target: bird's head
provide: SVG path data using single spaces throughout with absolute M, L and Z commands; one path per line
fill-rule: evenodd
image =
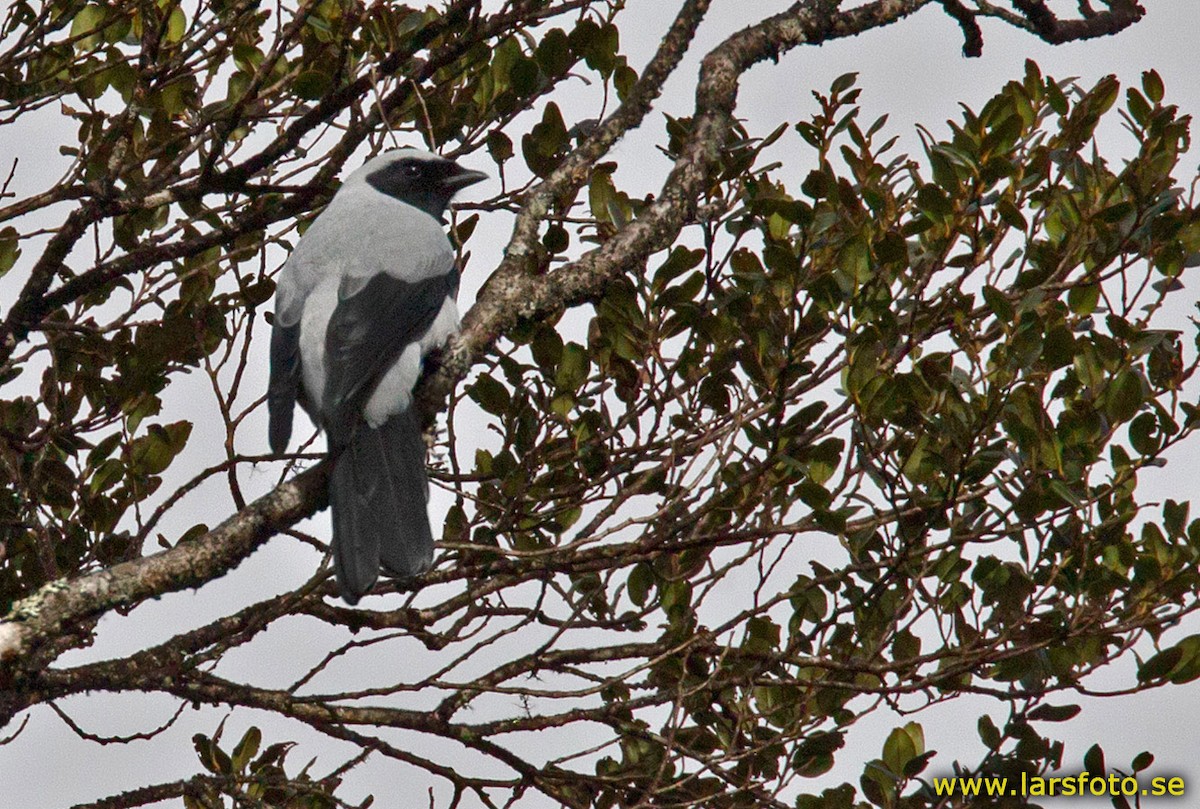
M 389 150 L 371 159 L 351 177 L 351 181 L 360 178 L 376 190 L 420 209 L 440 220 L 455 193 L 488 177 L 482 172 L 463 168 L 455 162 L 431 153 L 411 148 Z

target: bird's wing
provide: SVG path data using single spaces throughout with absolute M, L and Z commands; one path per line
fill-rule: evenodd
M 268 388 L 269 442 L 272 452 L 281 453 L 286 450 L 292 429 L 294 406 L 300 386 L 301 372 L 299 343 L 300 327 L 298 323 L 290 327 L 281 325 L 277 319 L 273 327 L 270 344 L 270 378 Z
M 433 323 L 447 297 L 454 294 L 458 281 L 452 253 L 444 248 L 427 258 L 437 266 L 423 266 L 417 271 L 404 273 L 405 277 L 389 272 L 379 272 L 372 275 L 346 275 L 340 284 L 338 302 L 329 322 L 325 337 L 326 374 L 321 409 L 331 442 L 345 446 L 378 380 L 408 345 L 419 341 Z
M 270 375 L 268 388 L 269 442 L 273 452 L 280 453 L 286 450 L 292 429 L 294 405 L 300 391 L 301 377 L 300 346 L 300 322 L 306 290 L 300 288 L 298 279 L 302 277 L 295 267 L 286 266 L 280 271 L 277 283 L 275 307 L 270 345 Z

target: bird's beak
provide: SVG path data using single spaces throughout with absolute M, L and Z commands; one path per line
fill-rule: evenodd
M 458 191 L 488 178 L 486 173 L 474 170 L 466 169 L 456 166 L 456 171 L 442 181 L 444 187 L 454 192 Z

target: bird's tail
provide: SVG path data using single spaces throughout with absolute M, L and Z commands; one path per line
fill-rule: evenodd
M 354 604 L 375 584 L 381 565 L 390 574 L 402 577 L 420 574 L 431 566 L 433 551 L 433 541 L 427 512 L 428 482 L 425 465 L 426 445 L 411 410 L 404 410 L 375 430 L 361 423 L 349 443 L 337 457 L 330 484 L 335 569 L 341 595 L 349 604 Z

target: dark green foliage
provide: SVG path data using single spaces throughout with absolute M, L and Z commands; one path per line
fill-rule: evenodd
M 188 809 L 221 809 L 244 806 L 267 806 L 285 809 L 333 809 L 345 805 L 334 797 L 334 792 L 340 786 L 341 778 L 335 775 L 316 780 L 308 773 L 314 762 L 310 762 L 294 776 L 289 776 L 285 769 L 286 759 L 296 744 L 290 742 L 273 744 L 260 751 L 262 732 L 256 727 L 250 727 L 228 754 L 219 746 L 224 726 L 223 721 L 211 738 L 198 733 L 192 739 L 200 764 L 212 776 L 201 776 L 192 780 L 183 791 L 183 805 Z M 360 806 L 365 809 L 373 802 L 369 800 Z M 226 801 L 225 797 L 233 798 L 232 804 Z
M 1117 655 L 1148 610 L 1178 615 L 1192 610 L 1199 585 L 1200 527 L 1171 502 L 1161 516 L 1135 499 L 1138 472 L 1190 435 L 1192 406 L 1178 395 L 1193 358 L 1179 332 L 1159 325 L 1171 282 L 1200 251 L 1200 215 L 1185 203 L 1172 176 L 1189 121 L 1157 101 L 1124 111 L 1143 147 L 1122 168 L 1096 155 L 1090 137 L 1118 96 L 1114 81 L 1085 91 L 1041 77 L 1034 66 L 978 112 L 966 110 L 949 137 L 925 139 L 929 176 L 881 143 L 882 121 L 865 132 L 858 126 L 852 77 L 839 80 L 817 118 L 796 127 L 816 152 L 816 165 L 795 197 L 769 173 L 742 162 L 713 193 L 730 211 L 723 229 L 734 236 L 720 250 L 680 247 L 615 286 L 597 303 L 586 347 L 565 343 L 541 325 L 527 342 L 532 360 L 504 357 L 505 386 L 474 398 L 504 423 L 505 452 L 480 456 L 479 529 L 522 550 L 584 542 L 605 523 L 576 521 L 580 503 L 623 503 L 637 530 L 625 536 L 617 560 L 651 554 L 623 568 L 615 559 L 586 608 L 605 620 L 658 632 L 662 649 L 684 644 L 690 651 L 652 661 L 645 682 L 679 696 L 669 742 L 651 726 L 622 729 L 620 752 L 600 760 L 597 776 L 624 785 L 624 797 L 597 801 L 599 807 L 642 799 L 752 806 L 753 786 L 788 770 L 815 777 L 830 766 L 862 695 L 899 688 L 1008 693 L 1013 717 L 1002 730 L 983 717 L 979 735 L 993 752 L 977 772 L 1039 774 L 1064 765 L 1062 744 L 1040 734 L 1041 723 L 1066 722 L 1080 710 L 1048 699 Z M 742 558 L 808 571 L 805 545 L 836 537 L 847 551 L 843 568 L 801 573 L 782 601 L 776 584 L 742 592 L 729 610 L 764 605 L 719 630 L 703 617 L 706 594 L 740 571 Z M 934 799 L 915 787 L 933 761 L 917 723 L 895 729 L 859 785 L 871 804 L 919 807 Z M 1200 675 L 1200 646 L 1190 636 L 1144 661 L 1139 683 L 1186 682 Z M 598 223 L 616 225 L 623 202 L 607 171 L 593 174 L 590 208 Z M 726 761 L 725 786 L 695 774 L 688 760 Z M 847 806 L 843 792 L 803 798 L 801 806 Z M 712 646 L 686 640 L 716 631 Z

